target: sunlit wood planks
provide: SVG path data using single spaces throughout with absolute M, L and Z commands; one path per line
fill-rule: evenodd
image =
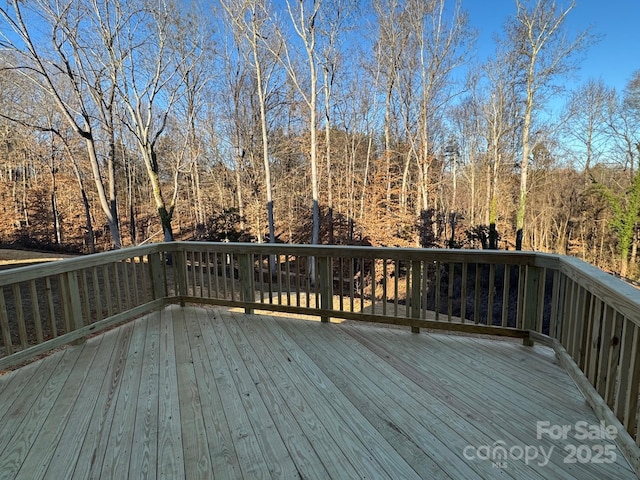
M 158 478 L 360 478 L 495 478 L 636 478 L 619 454 L 615 464 L 564 464 L 560 455 L 545 467 L 511 462 L 506 470 L 463 457 L 465 445 L 483 445 L 502 440 L 509 445 L 542 445 L 562 450 L 563 442 L 536 438 L 536 420 L 548 420 L 555 424 L 599 423 L 570 379 L 556 363 L 551 350 L 543 347 L 526 348 L 512 341 L 430 334 L 413 335 L 406 329 L 372 327 L 360 324 L 340 325 L 226 311 L 222 309 L 173 306 L 65 349 L 0 378 L 0 476 L 11 478 Z

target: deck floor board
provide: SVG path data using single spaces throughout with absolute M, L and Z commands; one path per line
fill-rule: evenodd
M 593 453 L 598 445 L 612 441 L 536 438 L 536 421 L 568 426 L 580 421 L 597 426 L 598 421 L 571 380 L 545 346 L 523 347 L 515 342 L 440 333 L 413 334 L 403 329 L 348 323 L 342 325 L 263 315 L 251 315 L 212 307 L 172 306 L 59 351 L 0 377 L 0 480 L 18 478 L 223 478 L 444 479 L 636 479 L 616 446 L 614 463 L 566 463 L 568 445 L 582 444 Z M 554 448 L 549 464 L 510 458 L 497 465 L 490 460 L 467 457 L 466 452 L 478 453 L 478 446 L 493 447 L 500 442 L 507 447 Z

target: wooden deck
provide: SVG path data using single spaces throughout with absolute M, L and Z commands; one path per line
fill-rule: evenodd
M 416 335 L 404 330 L 365 325 L 333 324 L 230 312 L 223 309 L 173 306 L 65 349 L 0 377 L 0 478 L 50 479 L 120 478 L 256 478 L 531 479 L 636 479 L 611 439 L 576 439 L 576 422 L 595 426 L 599 422 L 565 372 L 558 366 L 550 349 L 539 346 L 529 348 L 512 341 L 427 333 Z M 572 426 L 565 439 L 537 438 L 537 421 Z M 508 457 L 496 462 L 482 457 L 500 451 L 504 446 Z

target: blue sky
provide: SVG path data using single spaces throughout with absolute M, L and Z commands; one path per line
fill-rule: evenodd
M 579 31 L 591 26 L 593 33 L 602 36 L 600 42 L 589 49 L 583 62 L 579 77 L 580 82 L 593 78 L 602 78 L 606 85 L 622 90 L 634 71 L 640 70 L 640 0 L 577 0 L 576 6 L 568 18 L 568 27 L 574 31 Z M 481 58 L 491 54 L 494 48 L 493 35 L 500 32 L 507 16 L 515 13 L 515 0 L 463 0 L 463 7 L 469 12 L 470 22 L 479 32 L 478 47 L 478 54 Z M 557 0 L 559 5 L 567 5 L 569 0 Z

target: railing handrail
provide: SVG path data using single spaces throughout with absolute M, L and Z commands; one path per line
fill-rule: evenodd
M 640 290 L 624 281 L 589 264 L 575 257 L 565 256 L 559 256 L 560 266 L 559 270 L 583 287 L 591 290 L 603 300 L 613 306 L 621 313 L 637 325 L 640 326 Z
M 501 263 L 516 265 L 532 265 L 542 257 L 546 258 L 543 262 L 553 261 L 559 256 L 551 254 L 524 251 L 482 250 L 461 250 L 433 248 L 389 247 L 343 245 L 319 245 L 275 243 L 248 243 L 175 241 L 170 245 L 175 249 L 181 251 L 206 250 L 207 246 L 215 245 L 215 249 L 222 252 L 253 253 L 266 255 L 274 254 L 278 251 L 309 256 L 343 256 L 353 258 L 387 258 L 391 259 L 400 258 L 404 260 L 419 260 L 436 261 L 443 255 L 455 262 L 478 259 L 472 263 L 490 263 L 490 260 L 496 257 L 500 257 L 507 260 Z
M 8 269 L 0 272 L 0 287 L 1 287 L 46 276 L 52 276 L 94 266 L 99 266 L 127 259 L 136 256 L 141 256 L 164 251 L 166 248 L 164 244 L 157 243 L 143 246 L 133 246 L 115 250 L 76 257 L 63 259 L 42 263 Z

